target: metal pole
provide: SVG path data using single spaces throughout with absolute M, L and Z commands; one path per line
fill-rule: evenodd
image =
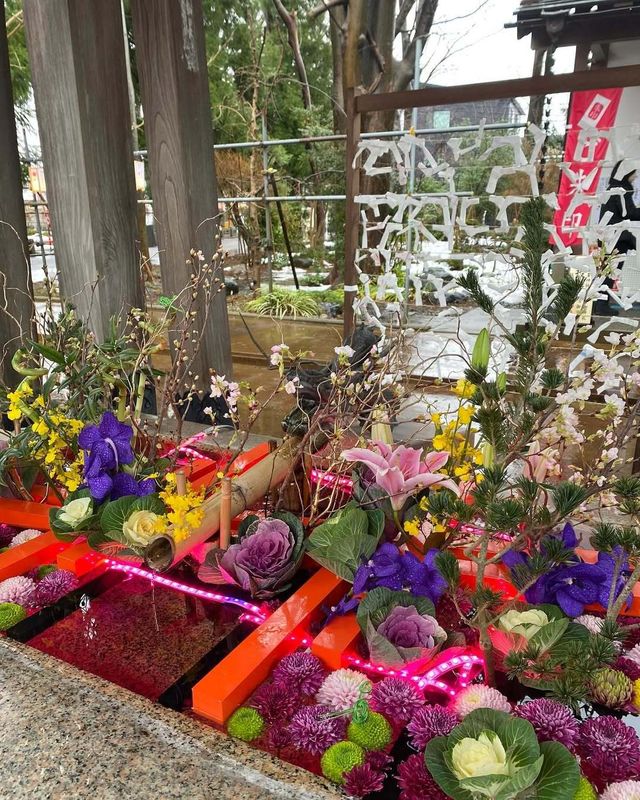
M 412 88 L 417 90 L 420 85 L 420 64 L 422 52 L 422 39 L 418 37 L 416 41 L 414 67 L 414 72 Z M 410 154 L 409 189 L 409 194 L 413 195 L 415 188 L 416 158 L 416 149 L 415 144 L 412 144 Z M 410 261 L 408 260 L 405 267 L 404 296 L 404 315 L 405 323 L 408 319 L 409 294 L 410 286 Z M 407 252 L 411 254 L 413 242 L 413 224 L 411 218 L 409 218 L 407 232 Z M 414 134 L 417 127 L 418 119 L 418 107 L 412 108 L 411 123 L 411 127 Z
M 34 203 L 35 215 L 35 221 L 36 231 L 38 235 L 43 263 L 43 270 L 46 276 L 47 272 L 47 267 L 42 230 L 39 214 L 37 196 L 31 187 L 31 180 L 29 180 L 30 188 Z M 30 161 L 31 159 L 27 136 L 25 126 L 22 130 L 26 158 Z
M 272 259 L 273 249 L 273 241 L 270 210 L 268 195 L 268 155 L 266 146 L 262 146 L 263 173 L 263 196 L 265 211 L 265 217 L 266 249 L 268 269 L 268 277 L 269 293 L 273 291 Z M 262 113 L 262 132 L 263 142 L 267 142 L 267 133 L 266 114 Z

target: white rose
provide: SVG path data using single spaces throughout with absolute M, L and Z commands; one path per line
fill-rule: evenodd
M 143 510 L 133 512 L 123 525 L 123 533 L 133 544 L 146 545 L 156 532 L 155 523 L 159 516 L 151 511 Z
M 464 738 L 455 745 L 451 755 L 453 772 L 459 780 L 489 775 L 509 775 L 509 766 L 504 748 L 497 734 L 491 731 L 484 731 L 476 739 L 468 737 Z
M 91 516 L 93 512 L 93 502 L 91 497 L 83 497 L 71 501 L 63 506 L 57 514 L 57 519 L 70 527 L 75 528 Z
M 544 611 L 536 609 L 531 609 L 523 611 L 518 611 L 514 609 L 507 612 L 500 617 L 499 622 L 500 627 L 507 632 L 521 635 L 529 640 L 543 627 L 549 623 L 549 619 L 547 615 Z

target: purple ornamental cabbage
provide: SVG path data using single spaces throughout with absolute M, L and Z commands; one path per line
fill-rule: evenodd
M 261 599 L 269 598 L 286 588 L 298 566 L 303 553 L 302 542 L 302 529 L 294 534 L 291 527 L 281 519 L 271 518 L 258 523 L 254 532 L 242 538 L 240 542 L 229 547 L 219 562 L 220 571 L 228 582 L 235 583 L 254 597 Z
M 436 637 L 441 629 L 434 617 L 426 615 L 422 617 L 415 606 L 399 606 L 394 608 L 376 631 L 397 647 L 410 648 L 419 647 L 432 649 L 436 643 Z

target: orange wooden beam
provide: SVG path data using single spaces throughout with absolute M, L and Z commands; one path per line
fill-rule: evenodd
M 2 498 L 0 501 L 0 522 L 22 528 L 27 529 L 31 528 L 44 530 L 49 528 L 49 511 L 51 506 L 35 502 L 13 499 Z
M 311 647 L 312 653 L 322 660 L 328 668 L 335 670 L 343 666 L 343 658 L 346 653 L 353 650 L 357 639 L 360 634 L 360 628 L 357 622 L 355 612 L 333 618 L 313 641 Z
M 58 554 L 57 563 L 59 568 L 71 571 L 79 578 L 92 570 L 105 559 L 99 553 L 92 549 L 83 537 L 82 540 L 74 542 Z
M 65 549 L 67 545 L 56 538 L 52 532 L 48 531 L 41 535 L 22 544 L 11 547 L 4 552 L 0 554 L 0 580 L 20 575 L 27 571 L 43 564 L 52 563 L 61 550 Z
M 299 646 L 299 639 L 306 630 L 310 622 L 323 606 L 335 602 L 345 591 L 346 586 L 343 581 L 322 567 L 296 592 L 213 669 L 194 686 L 192 692 L 194 712 L 222 725 L 237 707 L 241 705 L 268 676 L 276 661 Z

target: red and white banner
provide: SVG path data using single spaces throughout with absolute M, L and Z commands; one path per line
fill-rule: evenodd
M 581 130 L 588 128 L 607 131 L 614 126 L 622 94 L 622 88 L 609 89 L 574 92 L 571 97 L 568 115 L 564 160 L 568 168 L 563 171 L 558 192 L 558 201 L 559 207 L 555 212 L 553 221 L 560 240 L 567 246 L 581 242 L 580 232 L 571 229 L 588 226 L 591 209 L 588 204 L 582 204 L 569 211 L 576 190 L 585 194 L 596 194 L 601 172 L 601 163 L 606 157 L 609 144 L 607 138 L 588 137 L 586 143 L 578 148 L 578 138 Z M 567 172 L 572 172 L 575 177 L 571 177 Z

